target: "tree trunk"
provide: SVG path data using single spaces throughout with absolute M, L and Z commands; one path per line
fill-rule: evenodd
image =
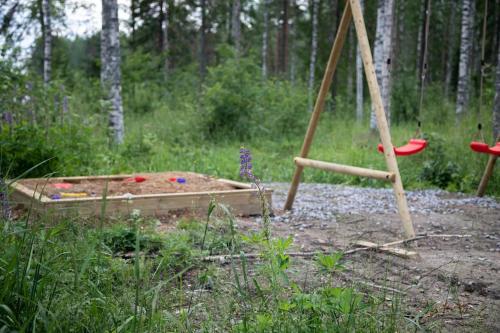
M 495 90 L 495 94 L 493 112 L 493 128 L 494 140 L 498 140 L 500 133 L 500 46 L 499 44 L 497 54 L 498 52 L 497 58 L 496 75 Z
M 473 0 L 463 0 L 462 5 L 461 43 L 460 48 L 459 73 L 458 77 L 457 92 L 456 114 L 458 118 L 464 113 L 467 108 L 469 99 L 469 94 L 471 58 L 471 54 L 473 46 L 473 33 L 474 7 Z
M 390 107 L 391 85 L 391 74 L 390 70 L 391 66 L 393 25 L 394 11 L 394 0 L 379 0 L 377 12 L 377 19 L 376 36 L 374 46 L 374 60 L 377 79 L 379 85 L 387 121 L 390 125 Z M 373 131 L 377 128 L 376 117 L 374 111 L 372 110 L 370 121 L 370 127 Z
M 297 36 L 297 11 L 296 0 L 291 0 L 291 16 L 292 18 L 290 24 L 290 40 L 289 44 L 290 52 L 290 80 L 293 86 L 296 80 L 296 70 L 297 60 L 296 47 L 298 39 Z
M 44 44 L 43 59 L 43 80 L 45 84 L 48 84 L 51 79 L 51 72 L 52 50 L 52 38 L 51 19 L 50 0 L 43 0 L 42 4 L 43 20 L 43 40 Z
M 455 53 L 457 41 L 456 30 L 456 18 L 457 10 L 455 4 L 451 3 L 449 7 L 450 12 L 449 21 L 447 32 L 448 36 L 447 40 L 448 40 L 446 52 L 447 52 L 446 62 L 445 77 L 445 83 L 444 92 L 446 97 L 449 98 L 451 89 L 452 89 L 451 84 L 454 70 L 455 66 Z
M 237 56 L 239 56 L 241 51 L 240 47 L 241 41 L 241 23 L 240 19 L 241 9 L 241 5 L 240 0 L 233 0 L 232 11 L 232 17 L 231 21 L 232 21 L 231 35 L 236 52 Z
M 363 118 L 363 90 L 364 86 L 363 81 L 363 64 L 359 48 L 359 44 L 355 44 L 357 45 L 356 60 L 356 118 L 358 122 L 361 122 Z M 361 0 L 360 3 L 362 10 L 364 5 L 364 0 Z
M 162 37 L 162 52 L 164 59 L 163 68 L 164 66 L 164 73 L 166 79 L 168 77 L 170 64 L 169 61 L 169 36 L 168 32 L 169 28 L 169 18 L 172 4 L 169 4 L 168 0 L 161 0 L 160 6 L 161 4 L 161 11 L 163 15 L 161 23 Z
M 118 10 L 117 0 L 102 0 L 102 21 L 101 44 L 101 84 L 108 108 L 109 112 L 109 126 L 112 142 L 118 144 L 122 144 L 124 140 L 124 128 L 123 111 L 121 91 L 120 48 Z
M 424 10 L 425 10 L 422 21 L 422 36 L 420 41 L 421 43 L 420 47 L 419 62 L 419 83 L 421 87 L 424 83 L 427 69 L 427 45 L 429 30 L 429 22 L 431 7 L 431 0 L 425 0 Z
M 350 61 L 355 58 L 354 54 L 356 49 L 354 41 L 355 36 L 355 30 L 354 26 L 351 26 L 348 32 L 348 52 L 347 75 L 347 87 L 346 85 L 347 92 L 346 96 L 350 104 L 353 100 L 353 94 L 354 88 L 353 90 L 355 70 L 356 64 Z
M 281 29 L 281 35 L 279 49 L 279 70 L 282 74 L 286 73 L 288 66 L 288 48 L 289 16 L 289 0 L 283 0 L 282 24 Z
M 424 31 L 424 25 L 419 23 L 418 28 L 416 51 L 416 69 L 417 81 L 419 81 L 421 76 L 420 69 L 420 56 L 422 53 L 422 43 Z M 420 17 L 419 22 L 423 22 L 425 18 L 425 8 L 426 8 L 425 4 L 426 0 L 421 0 L 420 2 L 419 19 Z
M 200 61 L 199 59 L 200 69 L 200 75 L 201 81 L 203 81 L 206 75 L 207 58 L 206 51 L 206 0 L 201 0 L 201 16 L 200 39 L 200 50 L 199 55 Z
M 264 79 L 266 79 L 268 74 L 268 56 L 269 34 L 269 4 L 270 0 L 264 0 L 263 9 L 263 17 L 264 25 L 262 39 L 262 75 Z
M 318 10 L 319 0 L 312 0 L 312 27 L 311 46 L 309 75 L 308 90 L 308 108 L 309 112 L 312 112 L 313 104 L 313 97 L 315 76 L 315 72 L 317 52 L 317 45 L 318 23 Z
M 339 20 L 339 14 L 340 10 L 339 5 L 339 0 L 330 0 L 330 5 L 331 27 L 328 35 L 329 45 L 333 45 L 335 38 L 336 38 L 337 28 Z M 338 91 L 337 86 L 338 71 L 337 70 L 332 79 L 331 90 L 331 96 L 332 104 L 331 111 L 334 112 L 336 107 L 336 96 Z

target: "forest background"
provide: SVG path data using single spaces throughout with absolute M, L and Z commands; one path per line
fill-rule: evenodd
M 175 170 L 191 171 L 238 179 L 238 150 L 242 144 L 251 149 L 254 155 L 256 173 L 265 181 L 290 181 L 294 168 L 292 159 L 299 151 L 344 5 L 342 0 L 292 0 L 274 1 L 226 0 L 131 0 L 121 5 L 129 17 L 119 17 L 117 0 L 102 0 L 102 32 L 68 37 L 68 3 L 62 0 L 0 0 L 0 71 L 1 153 L 0 172 L 3 177 L 14 177 L 43 161 L 29 176 L 107 174 Z M 423 136 L 430 140 L 429 148 L 421 154 L 399 159 L 403 180 L 407 188 L 439 187 L 444 189 L 471 192 L 477 187 L 488 156 L 472 153 L 467 144 L 477 136 L 478 123 L 482 123 L 484 139 L 491 144 L 498 134 L 500 125 L 500 71 L 497 65 L 500 57 L 500 0 L 431 1 L 380 0 L 364 2 L 364 15 L 394 144 L 401 145 L 413 135 L 420 121 Z M 354 27 L 351 27 L 311 154 L 311 158 L 380 169 L 384 169 L 384 158 L 375 150 L 378 137 L 371 115 L 371 105 L 358 51 Z M 366 186 L 385 186 L 375 181 L 307 170 L 304 181 L 354 184 Z M 488 194 L 500 195 L 500 175 L 494 173 Z M 72 6 L 89 6 L 88 2 L 75 1 Z M 34 37 L 34 43 L 26 45 L 28 36 Z

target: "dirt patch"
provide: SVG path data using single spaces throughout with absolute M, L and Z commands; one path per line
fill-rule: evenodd
M 423 239 L 409 245 L 409 249 L 419 252 L 419 259 L 403 259 L 391 255 L 369 251 L 355 253 L 345 258 L 347 270 L 340 277 L 347 284 L 354 283 L 369 293 L 383 293 L 392 299 L 399 297 L 411 310 L 409 318 L 419 317 L 419 324 L 433 331 L 466 332 L 475 331 L 500 332 L 500 278 L 500 202 L 493 198 L 479 198 L 463 194 L 453 194 L 440 190 L 408 191 L 408 201 L 417 234 L 444 234 L 469 235 L 465 237 L 435 237 Z M 286 237 L 290 235 L 294 238 L 293 251 L 335 251 L 352 249 L 354 241 L 361 240 L 384 243 L 404 238 L 401 222 L 395 208 L 395 201 L 392 191 L 385 189 L 373 189 L 321 184 L 301 184 L 293 210 L 289 212 L 282 211 L 289 185 L 280 183 L 268 185 L 274 189 L 273 202 L 275 207 L 272 228 L 273 236 Z M 296 274 L 294 278 L 302 285 L 322 284 L 316 280 L 317 269 L 310 259 L 293 258 Z M 240 219 L 239 228 L 247 232 L 258 231 L 261 227 L 261 217 Z
M 163 173 L 148 173 L 138 174 L 128 178 L 108 180 L 107 196 L 120 196 L 128 194 L 138 195 L 145 194 L 178 193 L 234 190 L 235 187 L 219 181 L 215 178 L 210 176 L 186 172 L 167 172 Z M 61 196 L 82 193 L 82 196 L 94 197 L 102 196 L 106 183 L 106 179 L 80 179 L 76 180 L 69 178 L 65 179 L 28 179 L 20 180 L 19 183 L 30 189 L 43 189 L 43 194 L 50 197 L 57 196 Z

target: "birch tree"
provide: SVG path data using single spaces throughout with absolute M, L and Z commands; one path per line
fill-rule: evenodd
M 377 11 L 377 19 L 376 34 L 374 46 L 374 56 L 375 70 L 380 89 L 385 112 L 389 124 L 390 122 L 390 107 L 391 85 L 391 76 L 390 69 L 391 65 L 393 25 L 394 13 L 394 0 L 379 0 Z M 370 120 L 370 128 L 374 131 L 377 127 L 376 117 L 372 108 Z
M 311 42 L 310 65 L 309 71 L 308 94 L 308 109 L 311 113 L 313 106 L 313 96 L 315 76 L 315 72 L 317 53 L 317 45 L 318 23 L 318 10 L 319 0 L 312 0 L 312 29 Z
M 102 0 L 102 20 L 101 43 L 101 85 L 103 90 L 103 94 L 109 111 L 109 128 L 112 141 L 117 144 L 122 144 L 124 140 L 124 129 L 123 110 L 121 92 L 120 45 L 119 34 L 118 8 L 117 0 Z
M 42 0 L 42 7 L 41 11 L 42 15 L 42 30 L 44 47 L 43 50 L 43 78 L 44 84 L 48 84 L 51 79 L 52 53 L 52 38 L 51 15 L 51 7 L 50 0 Z
M 232 9 L 232 16 L 231 23 L 232 21 L 231 30 L 231 36 L 233 41 L 237 56 L 239 56 L 241 51 L 240 47 L 241 41 L 241 23 L 240 19 L 241 11 L 241 5 L 240 0 L 233 0 Z
M 263 23 L 264 25 L 262 39 L 262 51 L 261 55 L 262 59 L 262 74 L 263 78 L 267 78 L 268 72 L 268 56 L 269 34 L 269 6 L 270 0 L 264 0 L 263 7 Z
M 359 47 L 359 43 L 356 43 L 357 47 L 356 58 L 356 118 L 358 122 L 362 121 L 363 117 L 363 64 Z M 360 0 L 360 4 L 363 11 L 364 0 Z M 357 41 L 357 37 L 355 40 Z
M 457 90 L 456 115 L 459 117 L 464 113 L 467 108 L 469 99 L 470 72 L 473 43 L 473 33 L 474 11 L 474 7 L 473 0 L 462 0 L 461 38 L 458 79 Z

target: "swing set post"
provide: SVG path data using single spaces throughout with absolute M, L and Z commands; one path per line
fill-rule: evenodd
M 482 177 L 476 193 L 477 196 L 480 197 L 484 196 L 489 180 L 493 172 L 495 165 L 498 156 L 494 155 L 490 155 L 489 158 L 486 168 Z

